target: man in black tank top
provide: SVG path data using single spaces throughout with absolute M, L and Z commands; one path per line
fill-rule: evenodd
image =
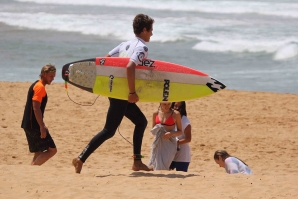
M 21 127 L 24 129 L 28 143 L 29 147 L 29 151 L 34 154 L 31 165 L 41 165 L 56 154 L 57 151 L 56 146 L 43 120 L 44 113 L 48 98 L 45 88 L 45 84 L 50 84 L 54 79 L 56 72 L 55 66 L 51 64 L 48 64 L 42 67 L 40 75 L 40 80 L 35 81 L 29 88 Z

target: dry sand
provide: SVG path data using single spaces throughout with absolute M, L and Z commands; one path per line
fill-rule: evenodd
M 108 105 L 108 98 L 100 96 L 93 106 L 79 106 L 68 99 L 63 84 L 54 83 L 46 87 L 49 98 L 44 119 L 57 146 L 58 154 L 41 166 L 29 166 L 32 156 L 29 152 L 24 130 L 20 128 L 27 92 L 31 83 L 0 82 L 0 195 L 0 199 L 23 198 L 63 199 L 102 198 L 112 199 L 121 198 L 176 198 L 205 198 L 209 199 L 218 198 L 264 198 L 298 198 L 298 95 L 256 92 L 247 92 L 231 90 L 225 90 L 210 96 L 187 102 L 187 109 L 189 118 L 192 124 L 192 160 L 188 173 L 171 171 L 135 172 L 131 171 L 132 161 L 132 146 L 119 135 L 118 130 L 113 138 L 107 141 L 93 153 L 85 163 L 81 174 L 75 174 L 74 169 L 71 164 L 71 160 L 78 155 L 94 135 L 103 128 Z M 218 149 L 226 149 L 230 154 L 238 157 L 245 161 L 255 174 L 251 176 L 239 174 L 229 175 L 213 161 L 213 152 Z M 158 108 L 158 103 L 137 103 L 148 119 L 148 124 L 143 141 L 142 153 L 145 157 L 142 161 L 147 164 L 149 160 L 150 148 L 153 138 L 150 132 L 152 112 Z M 74 101 L 91 105 L 97 96 L 69 85 L 69 94 Z M 133 125 L 125 117 L 119 128 L 121 134 L 131 142 Z

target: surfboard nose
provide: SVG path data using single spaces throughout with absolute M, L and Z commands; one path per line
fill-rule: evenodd
M 68 79 L 69 71 L 69 64 L 65 64 L 62 68 L 62 79 L 66 81 L 70 80 Z

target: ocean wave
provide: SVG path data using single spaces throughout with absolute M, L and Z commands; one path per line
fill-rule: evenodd
M 123 23 L 124 20 L 130 23 L 132 16 L 122 15 L 124 16 L 114 15 L 101 15 L 99 20 L 98 16 L 90 15 L 63 14 L 58 15 L 56 14 L 51 14 L 42 12 L 38 13 L 14 13 L 0 12 L 0 21 L 8 25 L 15 26 L 32 29 L 41 30 L 50 30 L 64 32 L 76 32 L 87 35 L 96 35 L 104 37 L 116 37 L 121 40 L 132 36 L 133 33 L 129 34 L 129 32 L 123 30 L 127 29 L 127 24 Z M 123 20 L 116 20 L 119 16 Z M 113 22 L 113 26 L 109 25 Z
M 105 38 L 107 37 L 119 40 L 126 40 L 131 38 L 134 36 L 132 31 L 127 31 L 127 27 L 131 25 L 131 20 L 134 16 L 133 15 L 119 14 L 96 14 L 98 15 L 90 14 L 58 14 L 41 12 L 35 13 L 24 13 L 4 12 L 0 12 L 0 21 L 8 25 L 39 30 L 50 30 L 62 32 L 75 32 L 87 35 L 96 35 Z M 204 29 L 238 25 L 244 25 L 240 22 L 228 19 L 226 20 L 219 20 L 205 19 L 197 17 L 189 17 L 173 18 L 169 17 L 167 18 L 155 18 L 158 22 L 154 27 L 154 35 L 151 41 L 156 42 L 177 42 L 182 41 L 197 40 L 195 34 L 204 34 Z
M 46 4 L 69 5 L 82 5 L 99 6 L 118 7 L 137 8 L 157 10 L 168 10 L 175 11 L 196 12 L 208 13 L 231 14 L 247 14 L 252 13 L 262 15 L 269 15 L 274 16 L 285 17 L 298 18 L 298 3 L 278 2 L 272 2 L 268 1 L 264 2 L 254 1 L 207 1 L 185 0 L 173 0 L 163 1 L 153 0 L 149 3 L 144 0 L 119 0 L 115 1 L 105 0 L 89 0 L 87 1 L 83 0 L 79 0 L 75 1 L 71 0 L 16 0 L 19 2 L 30 2 L 40 4 Z
M 228 53 L 232 52 L 233 53 L 259 53 L 261 52 L 274 55 L 273 58 L 275 60 L 285 60 L 289 59 L 298 58 L 298 38 L 293 37 L 277 41 L 275 40 L 264 40 L 266 39 L 258 40 L 247 40 L 220 38 L 216 37 L 212 38 L 207 37 L 192 47 L 193 50 L 212 52 Z
M 291 36 L 292 29 L 285 31 L 285 29 L 271 31 L 271 27 L 266 26 L 261 28 L 249 22 L 229 19 L 210 19 L 195 17 L 182 17 L 172 18 L 168 17 L 166 18 L 154 18 L 159 22 L 154 25 L 153 37 L 151 39 L 152 42 L 193 42 L 195 45 L 191 48 L 195 50 L 213 52 L 228 52 L 241 53 L 245 52 L 254 53 L 260 52 L 271 53 L 275 53 L 274 60 L 280 60 L 287 59 L 296 56 L 296 52 L 295 47 L 281 48 L 291 43 L 298 43 L 298 37 Z M 131 19 L 135 16 L 124 14 L 63 14 L 39 12 L 40 13 L 28 13 L 0 12 L 0 21 L 8 25 L 37 30 L 50 30 L 60 32 L 73 32 L 88 35 L 95 35 L 99 37 L 118 40 L 126 40 L 130 39 L 134 36 L 133 32 L 128 30 L 131 25 Z
M 275 53 L 273 57 L 273 59 L 279 61 L 293 59 L 298 59 L 298 43 L 290 42 L 292 43 L 288 43 L 280 47 Z

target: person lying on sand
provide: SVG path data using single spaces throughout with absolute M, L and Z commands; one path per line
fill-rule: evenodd
M 226 172 L 230 174 L 234 174 L 238 173 L 247 174 L 249 175 L 253 173 L 252 172 L 248 165 L 241 160 L 237 158 L 230 155 L 227 151 L 223 150 L 216 150 L 214 154 L 214 159 L 217 164 L 221 167 L 225 168 Z

